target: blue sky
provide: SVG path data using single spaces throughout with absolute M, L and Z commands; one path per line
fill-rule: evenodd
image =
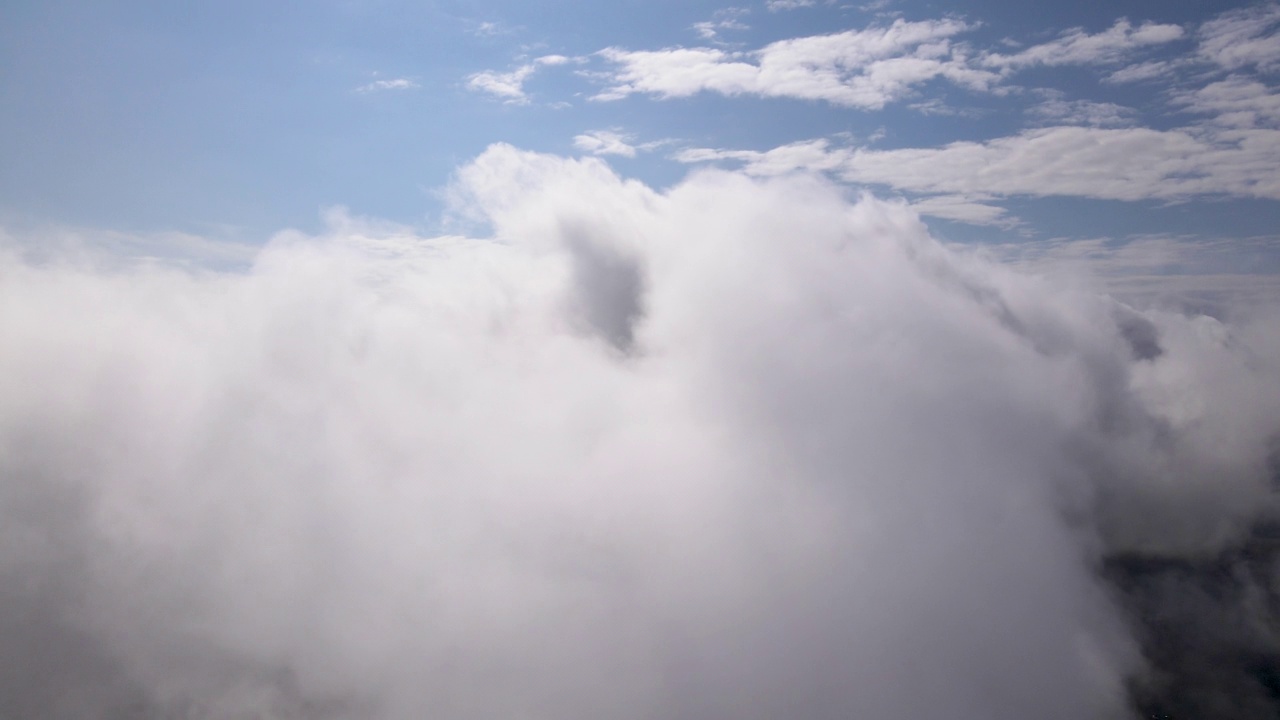
M 541 2 L 88 3 L 8 2 L 0 14 L 0 220 L 6 227 L 61 226 L 130 233 L 179 232 L 257 244 L 287 226 L 313 231 L 329 206 L 430 231 L 443 227 L 442 192 L 454 171 L 496 141 L 563 156 L 600 154 L 620 173 L 663 188 L 708 163 L 759 175 L 816 170 L 852 188 L 911 201 L 942 239 L 999 244 L 1073 240 L 1115 243 L 1158 237 L 1180 244 L 1245 239 L 1255 251 L 1237 260 L 1252 269 L 1276 269 L 1275 237 L 1280 205 L 1280 7 L 1273 3 L 1131 2 L 1080 4 L 877 2 Z

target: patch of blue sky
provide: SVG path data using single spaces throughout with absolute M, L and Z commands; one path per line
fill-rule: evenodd
M 260 240 L 282 227 L 319 228 L 321 208 L 342 204 L 353 212 L 431 229 L 442 215 L 439 194 L 454 170 L 495 142 L 562 155 L 599 155 L 625 175 L 662 187 L 709 163 L 764 174 L 803 169 L 826 171 L 836 182 L 914 201 L 941 235 L 973 241 L 1153 233 L 1258 236 L 1276 227 L 1280 153 L 1275 4 L 1132 0 L 1102 5 L 1064 3 L 769 0 L 734 5 L 718 2 L 528 2 L 96 3 L 9 2 L 0 25 L 0 157 L 0 222 L 22 219 L 125 230 L 182 232 Z M 777 61 L 798 78 L 763 77 L 759 64 Z M 883 32 L 896 22 L 918 37 L 893 40 Z M 804 42 L 826 36 L 835 48 Z

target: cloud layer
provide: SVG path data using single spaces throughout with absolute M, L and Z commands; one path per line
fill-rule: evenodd
M 152 263 L 104 269 L 72 257 L 31 263 L 10 252 L 0 267 L 0 520 L 6 551 L 0 558 L 0 693 L 13 717 L 82 718 L 129 712 L 149 717 L 525 718 L 917 718 L 1126 718 L 1149 651 L 1098 568 L 1111 557 L 1211 557 L 1242 542 L 1273 510 L 1273 447 L 1280 428 L 1280 341 L 1274 312 L 1238 309 L 1229 319 L 1146 312 L 938 245 L 906 206 L 865 198 L 854 201 L 812 174 L 763 179 L 719 171 L 698 173 L 664 193 L 620 178 L 598 159 L 570 160 L 495 146 L 457 173 L 457 211 L 491 225 L 492 239 L 423 238 L 336 215 L 324 236 L 281 233 L 242 274 L 183 271 Z

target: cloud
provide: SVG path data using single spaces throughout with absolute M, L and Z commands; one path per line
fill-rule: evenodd
M 1178 61 L 1147 61 L 1124 67 L 1110 73 L 1103 79 L 1107 82 L 1112 83 L 1140 82 L 1157 79 L 1166 78 L 1172 75 L 1180 65 Z
M 387 91 L 415 89 L 419 87 L 417 83 L 406 78 L 389 79 L 377 80 L 357 88 L 357 92 L 364 93 Z
M 1211 83 L 1199 89 L 1174 94 L 1174 104 L 1183 107 L 1188 111 L 1212 116 L 1210 121 L 1218 125 L 1243 128 L 1280 128 L 1280 93 L 1256 80 L 1239 76 L 1232 76 L 1223 80 Z
M 859 198 L 812 174 L 767 178 L 704 170 L 662 192 L 617 176 L 602 161 L 532 154 L 499 144 L 457 172 L 454 199 L 493 226 L 489 238 L 428 237 L 335 213 L 320 236 L 281 232 L 239 273 L 196 272 L 146 264 L 105 269 L 70 258 L 35 263 L 0 256 L 0 519 L 6 551 L 0 555 L 0 682 L 15 717 L 443 718 L 862 717 L 1060 718 L 1125 717 L 1139 701 L 1205 697 L 1230 709 L 1275 703 L 1250 684 L 1232 621 L 1267 621 L 1267 605 L 1242 601 L 1270 578 L 1229 572 L 1157 576 L 1158 563 L 1269 547 L 1249 542 L 1274 509 L 1272 445 L 1280 428 L 1278 316 L 1261 311 L 1227 321 L 1133 308 L 936 243 L 906 205 Z M 1217 578 L 1235 593 L 1202 594 L 1213 618 L 1168 641 L 1197 649 L 1183 658 L 1147 641 L 1149 629 L 1187 602 L 1190 578 Z M 1250 635 L 1259 652 L 1276 652 L 1274 637 Z M 1120 600 L 1153 604 L 1132 617 Z
M 1115 200 L 1180 200 L 1213 195 L 1280 199 L 1280 183 L 1272 169 L 1280 164 L 1280 134 L 1271 129 L 1229 129 L 1207 134 L 1199 131 L 1059 126 L 1031 130 L 984 142 L 955 142 L 939 148 L 874 149 L 837 147 L 822 139 L 792 143 L 768 151 L 700 149 L 686 149 L 675 157 L 682 162 L 729 160 L 743 163 L 746 172 L 767 177 L 802 170 L 828 172 L 848 182 L 889 186 L 900 191 L 927 194 L 998 197 L 1029 196 L 1067 196 Z
M 1198 32 L 1199 52 L 1206 59 L 1228 70 L 1235 70 L 1252 66 L 1269 73 L 1280 68 L 1280 36 L 1276 33 L 1280 22 L 1280 4 L 1266 3 L 1229 11 L 1203 24 Z
M 532 62 L 526 63 L 513 70 L 503 73 L 492 71 L 486 71 L 475 73 L 467 77 L 467 87 L 472 90 L 492 95 L 508 104 L 522 105 L 528 103 L 529 99 L 524 90 L 523 83 L 540 68 L 546 66 L 558 66 L 580 61 L 579 59 L 556 54 L 551 54 L 535 58 Z
M 712 20 L 697 22 L 692 27 L 701 39 L 715 41 L 721 30 L 746 30 L 751 29 L 740 19 L 749 13 L 749 9 L 732 7 L 719 10 L 714 13 Z
M 1097 102 L 1086 100 L 1066 100 L 1056 95 L 1028 109 L 1028 113 L 1044 124 L 1059 125 L 1080 125 L 1098 127 L 1121 127 L 1135 124 L 1136 110 L 1113 103 Z
M 1280 237 L 1233 238 L 1213 239 L 1148 235 L 1127 238 L 1056 239 L 987 246 L 987 250 L 1018 268 L 1037 273 L 1070 273 L 1086 278 L 1098 289 L 1128 302 L 1189 308 L 1196 312 L 1226 313 L 1242 304 L 1277 305 L 1280 299 Z
M 815 0 L 766 0 L 767 9 L 771 12 L 776 12 L 796 9 L 806 7 L 811 7 L 816 4 Z
M 634 139 L 628 135 L 610 131 L 591 131 L 574 137 L 574 146 L 578 149 L 596 155 L 617 155 L 627 157 L 635 157 L 638 148 L 630 143 Z
M 1120 19 L 1109 29 L 1092 35 L 1079 28 L 1069 30 L 1053 41 L 1033 46 L 1012 55 L 989 54 L 982 57 L 983 65 L 1011 69 L 1033 66 L 1050 66 L 1115 63 L 1126 57 L 1129 53 L 1144 47 L 1172 42 L 1183 37 L 1185 33 L 1181 26 L 1173 24 L 1144 23 L 1136 28 L 1128 20 Z
M 995 73 L 970 67 L 962 48 L 952 45 L 949 39 L 971 27 L 956 19 L 909 22 L 899 19 L 889 26 L 778 41 L 752 53 L 730 52 L 712 48 L 676 48 L 653 51 L 630 51 L 609 47 L 598 54 L 617 67 L 606 75 L 611 85 L 594 98 L 598 100 L 616 100 L 639 92 L 663 98 L 687 97 L 705 91 L 731 96 L 750 95 L 826 101 L 837 105 L 875 110 L 908 94 L 915 86 L 940 77 L 969 89 L 988 90 L 999 78 Z

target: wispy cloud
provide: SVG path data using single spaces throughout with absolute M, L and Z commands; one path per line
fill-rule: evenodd
M 776 12 L 796 9 L 815 5 L 815 0 L 767 0 L 767 9 L 771 12 Z
M 542 66 L 555 66 L 567 64 L 575 60 L 566 56 L 553 54 L 539 57 L 508 72 L 486 71 L 475 73 L 467 77 L 467 88 L 491 95 L 509 104 L 526 104 L 530 101 L 524 90 L 524 82 Z
M 635 157 L 638 152 L 647 152 L 667 144 L 671 140 L 660 140 L 641 143 L 636 143 L 633 135 L 612 130 L 588 131 L 573 138 L 574 147 L 582 151 L 597 155 L 616 155 L 626 157 Z
M 415 89 L 419 87 L 418 83 L 406 78 L 396 78 L 392 79 L 387 79 L 377 80 L 361 86 L 357 88 L 357 92 L 364 93 L 371 93 L 385 91 L 391 91 Z
M 1182 38 L 1186 33 L 1180 25 L 1148 23 L 1135 27 L 1127 19 L 1122 19 L 1106 30 L 1092 35 L 1079 28 L 1071 29 L 1055 40 L 1033 46 L 1009 55 L 995 53 L 984 56 L 983 65 L 1011 69 L 1037 65 L 1050 66 L 1114 63 L 1123 59 L 1132 51 L 1148 46 L 1166 43 Z
M 956 19 L 911 22 L 897 20 L 890 26 L 779 41 L 753 52 L 728 52 L 713 48 L 676 48 L 653 51 L 631 51 L 610 47 L 599 54 L 618 68 L 606 75 L 612 85 L 594 97 L 598 100 L 613 100 L 639 93 L 665 98 L 686 97 L 705 91 L 722 94 L 821 100 L 847 107 L 878 109 L 910 92 L 914 87 L 939 77 L 972 89 L 988 90 L 999 80 L 999 74 L 969 66 L 964 48 L 951 44 L 950 38 L 972 27 Z
M 749 30 L 749 26 L 740 19 L 749 13 L 749 9 L 733 7 L 717 11 L 711 20 L 695 23 L 692 27 L 703 40 L 717 40 L 720 30 Z
M 1137 114 L 1135 109 L 1114 103 L 1093 101 L 1080 99 L 1068 100 L 1058 96 L 1054 96 L 1028 109 L 1028 114 L 1041 124 L 1048 125 L 1077 125 L 1099 127 L 1121 127 L 1135 125 Z
M 1125 201 L 1150 200 L 1183 201 L 1194 197 L 1225 196 L 1280 199 L 1280 179 L 1274 169 L 1280 166 L 1280 131 L 1269 129 L 1229 129 L 1210 134 L 1198 129 L 1168 130 L 1061 126 L 1030 130 L 985 142 L 956 142 L 941 147 L 880 150 L 835 146 L 824 139 L 796 142 L 766 151 L 690 148 L 674 156 L 680 162 L 734 161 L 752 175 L 773 176 L 801 170 L 829 173 L 846 182 L 881 185 L 916 195 L 995 198 L 1064 196 Z
M 1231 70 L 1252 66 L 1265 71 L 1280 69 L 1280 37 L 1277 33 L 1280 28 L 1280 4 L 1270 3 L 1227 12 L 1204 24 L 1198 33 L 1200 55 L 1226 69 Z
M 1274 128 L 1280 127 L 1280 93 L 1255 79 L 1238 76 L 1232 76 L 1193 91 L 1176 94 L 1173 102 L 1189 111 L 1211 116 L 1211 122 L 1217 125 L 1245 128 L 1255 128 L 1259 127 Z

